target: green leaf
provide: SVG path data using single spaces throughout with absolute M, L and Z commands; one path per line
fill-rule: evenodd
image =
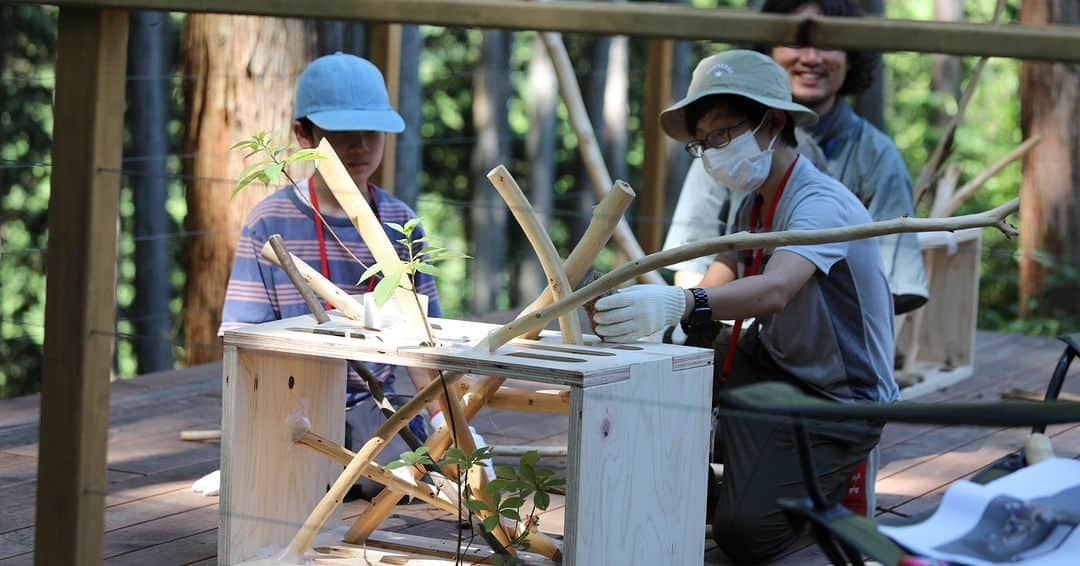
M 376 286 L 374 291 L 376 303 L 380 307 L 386 304 L 393 295 L 400 282 L 403 272 L 402 270 L 397 270 L 393 273 L 387 273 L 384 269 L 384 277 Z
M 371 266 L 365 270 L 361 277 L 357 282 L 358 284 L 366 280 L 374 275 L 379 272 L 382 268 L 380 263 L 376 263 Z
M 514 508 L 507 508 L 500 510 L 499 514 L 504 517 L 517 521 L 520 521 L 521 519 L 518 509 Z
M 539 455 L 538 451 L 534 450 L 530 450 L 523 454 L 520 458 L 520 463 L 523 465 L 527 465 L 533 467 L 538 463 L 539 459 Z
M 463 502 L 463 505 L 470 510 L 475 513 L 482 511 L 488 511 L 489 509 L 488 505 L 484 501 L 475 499 L 470 499 Z
M 494 531 L 499 524 L 499 517 L 495 514 L 484 519 L 482 523 L 485 530 L 490 533 Z
M 487 483 L 487 484 L 484 488 L 485 493 L 492 494 L 508 491 L 510 488 L 511 481 L 506 479 L 496 479 Z
M 513 467 L 505 465 L 499 465 L 495 466 L 496 477 L 502 479 L 507 479 L 516 480 L 518 477 L 516 470 Z
M 525 504 L 525 500 L 523 497 L 516 496 L 505 499 L 498 508 L 503 509 L 509 508 L 510 509 L 518 509 Z
M 385 467 L 386 470 L 392 470 L 403 467 L 408 465 L 407 463 L 401 460 L 395 460 L 386 464 Z
M 280 177 L 285 165 L 284 163 L 278 163 L 266 168 L 265 172 L 268 179 L 268 184 L 274 185 L 278 184 Z
M 392 229 L 397 232 L 407 236 L 405 229 L 402 225 L 396 223 L 390 222 L 383 223 L 388 227 Z
M 418 262 L 414 267 L 414 271 L 426 274 L 436 277 L 440 277 L 441 270 L 437 267 L 426 263 Z
M 407 237 L 411 235 L 420 221 L 419 217 L 414 217 L 407 221 L 403 228 L 403 232 Z
M 533 501 L 536 507 L 541 510 L 547 510 L 550 503 L 550 497 L 548 493 L 543 491 L 537 491 L 533 496 Z

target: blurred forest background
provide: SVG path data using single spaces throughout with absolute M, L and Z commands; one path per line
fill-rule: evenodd
M 118 182 L 123 181 L 115 372 L 120 378 L 217 358 L 221 348 L 207 329 L 216 329 L 216 308 L 208 302 L 228 274 L 203 269 L 230 252 L 246 210 L 264 191 L 229 200 L 240 162 L 226 150 L 230 144 L 268 127 L 285 132 L 295 76 L 313 56 L 338 50 L 364 55 L 368 31 L 363 24 L 134 12 L 129 41 L 125 151 Z M 506 162 L 548 222 L 555 243 L 565 255 L 585 226 L 593 200 L 548 60 L 535 33 L 403 26 L 400 110 L 410 128 L 397 139 L 395 192 L 418 211 L 433 241 L 477 258 L 448 264 L 439 285 L 445 316 L 461 317 L 520 306 L 534 298 L 545 281 L 536 260 L 483 175 L 495 163 Z M 39 390 L 44 328 L 45 257 L 57 11 L 52 7 L 0 5 L 0 399 Z M 612 176 L 628 180 L 640 192 L 644 147 L 643 117 L 645 40 L 575 35 L 564 37 Z M 881 87 L 856 106 L 896 140 L 915 179 L 953 114 L 976 59 L 901 53 L 884 55 Z M 1049 251 L 1036 256 L 1045 277 L 1021 298 L 1018 244 L 984 230 L 979 318 L 981 328 L 1046 335 L 1080 330 L 1075 302 L 1080 262 Z M 961 167 L 961 185 L 1021 142 L 1020 61 L 991 58 L 956 138 L 952 162 Z M 896 18 L 990 21 L 996 0 L 863 0 L 866 10 Z M 995 206 L 1019 194 L 1023 177 L 1019 161 L 989 181 L 959 213 Z M 730 46 L 680 42 L 676 48 L 672 96 L 682 96 L 694 64 L 701 56 Z M 670 152 L 667 206 L 673 208 L 689 158 L 674 146 Z M 693 0 L 695 7 L 746 7 L 746 0 Z M 1021 20 L 1021 0 L 1009 0 L 1002 20 Z M 221 108 L 247 117 L 214 126 Z M 630 223 L 666 222 L 666 218 L 642 218 L 632 209 Z M 598 263 L 601 268 L 613 266 L 614 256 L 607 253 Z M 232 102 L 219 100 L 228 89 L 240 92 Z M 1023 0 L 1064 5 L 1075 0 Z

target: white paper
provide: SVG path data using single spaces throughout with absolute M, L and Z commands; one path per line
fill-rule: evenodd
M 1055 458 L 1022 469 L 984 485 L 961 480 L 949 487 L 938 510 L 923 523 L 900 527 L 879 527 L 882 533 L 919 555 L 974 566 L 1008 564 L 1048 566 L 1080 566 L 1080 461 Z

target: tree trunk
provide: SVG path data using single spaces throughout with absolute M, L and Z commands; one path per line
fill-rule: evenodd
M 932 86 L 935 91 L 946 93 L 958 101 L 961 95 L 961 78 L 962 66 L 960 58 L 954 56 L 934 54 L 930 56 L 931 62 L 931 78 Z M 934 19 L 938 21 L 957 22 L 964 20 L 963 0 L 934 0 Z M 948 121 L 946 117 L 942 124 Z
M 364 24 L 360 22 L 332 21 L 325 21 L 321 20 L 315 24 L 317 32 L 316 49 L 316 56 L 331 54 L 339 51 L 363 57 L 366 56 L 366 36 Z
M 545 228 L 549 225 L 551 218 L 550 213 L 554 204 L 556 111 L 559 93 L 558 84 L 550 57 L 546 54 L 542 39 L 538 36 L 533 40 L 532 57 L 529 62 L 527 99 L 530 128 L 526 140 L 526 159 L 530 168 L 528 188 L 528 195 L 533 208 L 541 215 Z M 523 305 L 532 302 L 547 285 L 547 280 L 538 259 L 526 242 L 527 256 L 520 262 L 516 304 Z M 571 285 L 576 285 L 577 281 L 570 281 Z
M 217 360 L 220 355 L 220 338 L 216 338 L 226 286 L 240 229 L 251 208 L 274 189 L 251 185 L 232 198 L 232 186 L 243 166 L 240 153 L 228 150 L 232 144 L 265 129 L 277 133 L 279 142 L 290 139 L 295 80 L 316 51 L 313 25 L 304 21 L 246 16 L 195 14 L 188 16 L 184 34 L 185 80 L 185 153 L 197 155 L 185 164 L 188 177 L 186 229 L 191 233 L 186 249 L 187 275 L 185 294 L 185 340 L 187 364 Z
M 608 61 L 611 42 L 611 36 L 597 36 L 593 40 L 589 49 L 589 69 L 582 92 L 584 105 L 600 151 L 603 152 L 606 145 L 603 124 Z M 587 227 L 591 216 L 591 211 L 597 202 L 592 184 L 580 154 L 576 154 L 576 175 L 571 209 L 573 213 L 569 220 L 571 242 L 579 241 Z
M 668 163 L 665 201 L 666 205 L 663 218 L 665 235 L 670 227 L 670 221 L 688 170 L 690 166 L 691 158 L 682 145 L 669 140 L 668 147 Z M 672 62 L 671 91 L 672 101 L 681 100 L 686 94 L 690 79 L 691 72 L 697 61 L 692 59 L 692 48 L 690 43 L 685 41 L 676 41 L 673 46 Z M 672 0 L 673 3 L 685 4 L 688 0 Z
M 128 101 L 131 140 L 127 164 L 134 206 L 134 234 L 135 294 L 131 312 L 135 336 L 132 344 L 139 374 L 171 369 L 173 364 L 172 345 L 172 319 L 170 309 L 170 273 L 172 264 L 171 241 L 164 236 L 174 232 L 173 222 L 166 211 L 168 184 L 167 157 L 169 153 L 170 85 L 169 77 L 173 62 L 171 20 L 167 12 L 136 11 L 131 13 L 128 48 Z
M 1080 314 L 1080 307 L 1076 300 L 1079 285 L 1076 274 L 1080 266 L 1080 68 L 1057 63 L 1035 63 L 1026 61 L 1021 64 L 1021 125 L 1024 138 L 1040 134 L 1043 141 L 1028 153 L 1024 160 L 1021 199 L 1020 315 L 1067 313 Z M 1024 0 L 1021 9 L 1021 23 L 1029 25 L 1080 24 L 1080 5 L 1074 0 Z
M 509 165 L 509 128 L 506 107 L 510 92 L 509 75 L 509 59 L 510 33 L 502 30 L 484 30 L 480 58 L 474 75 L 473 92 L 473 124 L 477 140 L 472 156 L 473 186 L 470 232 L 474 259 L 470 261 L 472 285 L 471 310 L 473 314 L 485 314 L 498 308 L 504 286 L 507 228 L 507 207 L 485 175 L 500 162 Z
M 402 116 L 406 125 L 405 131 L 397 135 L 397 147 L 394 189 L 395 195 L 415 210 L 419 191 L 419 175 L 422 164 L 422 145 L 421 126 L 422 88 L 419 75 L 420 58 L 423 42 L 419 27 L 415 25 L 403 25 L 401 36 L 400 75 L 398 111 Z

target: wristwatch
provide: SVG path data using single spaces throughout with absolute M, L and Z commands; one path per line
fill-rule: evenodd
M 688 319 L 681 323 L 683 330 L 689 334 L 693 329 L 698 328 L 711 323 L 713 319 L 707 292 L 701 288 L 691 288 L 690 291 L 694 299 L 694 303 L 693 308 Z

